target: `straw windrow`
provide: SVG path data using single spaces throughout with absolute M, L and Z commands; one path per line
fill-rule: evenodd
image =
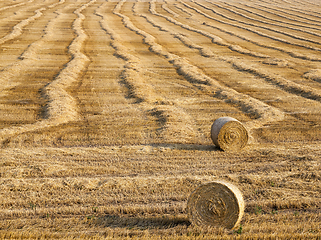
M 0 130 L 0 135 L 2 139 L 7 138 L 13 135 L 41 129 L 77 120 L 78 113 L 77 112 L 77 101 L 65 90 L 72 84 L 77 81 L 80 75 L 87 65 L 89 61 L 88 57 L 81 52 L 83 42 L 84 42 L 87 36 L 82 28 L 82 22 L 85 17 L 81 12 L 97 0 L 91 0 L 91 1 L 83 5 L 73 12 L 79 17 L 73 22 L 73 28 L 77 36 L 73 41 L 69 47 L 69 51 L 72 56 L 72 59 L 53 81 L 42 89 L 43 96 L 47 99 L 46 110 L 44 116 L 46 117 L 42 120 L 33 124 L 28 124 L 16 127 L 11 127 Z M 35 54 L 36 49 L 42 44 L 43 39 L 30 46 L 30 50 L 26 50 L 20 59 L 24 59 L 19 64 L 12 66 L 20 71 L 23 67 L 24 61 L 32 59 Z M 45 37 L 50 37 L 52 34 L 52 27 L 56 18 L 48 24 L 46 32 L 48 35 Z M 6 74 L 12 75 L 12 69 Z M 59 4 L 64 3 L 64 0 L 62 0 Z M 59 10 L 58 12 L 57 18 L 59 15 Z
M 189 39 L 181 34 L 172 32 L 168 29 L 160 25 L 146 15 L 140 15 L 143 17 L 154 26 L 158 27 L 160 30 L 168 32 L 172 35 L 181 40 L 187 47 L 198 49 L 201 55 L 205 57 L 209 57 L 217 59 L 231 63 L 233 67 L 240 71 L 245 71 L 260 77 L 266 81 L 272 83 L 280 88 L 284 90 L 301 96 L 310 99 L 321 101 L 321 95 L 320 91 L 314 88 L 295 83 L 278 75 L 274 75 L 265 71 L 255 67 L 247 63 L 241 63 L 241 61 L 235 60 L 232 58 L 224 57 L 217 57 L 208 49 L 202 46 L 200 46 L 194 43 Z M 191 31 L 196 32 L 208 37 L 210 35 L 203 31 L 195 30 L 169 17 L 158 14 L 155 10 L 155 3 L 152 1 L 150 5 L 150 12 L 154 15 L 164 18 L 170 22 L 180 26 Z M 266 116 L 266 119 L 272 120 L 273 118 L 265 113 L 256 111 L 256 115 L 262 114 Z M 229 48 L 238 51 L 239 49 L 237 45 L 230 45 Z M 260 56 L 249 51 L 249 55 L 255 56 L 259 57 Z M 258 121 L 254 121 L 257 123 L 253 124 L 249 123 L 250 126 L 258 126 Z M 276 117 L 275 120 L 277 121 L 283 119 L 281 118 Z M 182 68 L 179 68 L 178 72 L 182 72 Z M 208 81 L 203 81 L 203 83 L 208 83 Z M 277 115 L 273 114 L 271 115 L 275 117 Z M 245 53 L 242 49 L 241 53 Z M 190 75 L 186 75 L 191 79 Z M 314 78 L 317 78 L 314 73 Z M 193 69 L 190 66 L 189 69 Z M 227 96 L 224 93 L 223 96 Z M 313 80 L 311 73 L 310 75 Z M 268 121 L 264 121 L 265 123 Z
M 215 35 L 230 45 L 214 44 L 210 38 L 179 26 L 151 13 L 149 1 L 127 0 L 119 9 L 119 13 L 128 17 L 132 25 L 151 37 L 147 38 L 126 27 L 122 17 L 112 13 L 119 1 L 98 0 L 79 12 L 87 18 L 81 20 L 81 28 L 88 37 L 76 47 L 86 56 L 82 70 L 71 68 L 74 57 L 69 46 L 78 36 L 74 22 L 79 16 L 74 11 L 91 0 L 68 1 L 49 9 L 60 0 L 36 0 L 32 3 L 1 11 L 0 26 L 3 31 L 1 37 L 11 32 L 14 25 L 35 14 L 34 10 L 44 7 L 43 15 L 24 27 L 21 35 L 0 46 L 0 67 L 23 63 L 21 69 L 11 73 L 10 82 L 19 84 L 0 93 L 1 118 L 0 179 L 0 239 L 127 239 L 155 240 L 164 239 L 180 240 L 203 239 L 317 239 L 321 234 L 320 196 L 321 182 L 321 123 L 320 102 L 279 85 L 267 78 L 281 77 L 294 83 L 320 91 L 321 83 L 314 78 L 321 66 L 318 62 L 293 58 L 283 52 L 258 46 L 237 37 L 243 36 L 266 45 L 273 45 L 310 56 L 311 51 L 276 42 L 241 29 L 210 20 L 176 0 L 154 1 L 156 14 L 168 16 L 180 23 Z M 227 181 L 240 188 L 246 202 L 245 215 L 233 230 L 190 223 L 186 206 L 190 194 L 197 187 L 219 179 Z M 246 124 L 246 128 L 261 126 L 250 133 L 256 141 L 243 151 L 223 152 L 214 147 L 210 138 L 210 127 L 214 120 L 224 116 L 230 116 Z M 320 9 L 311 4 L 312 0 L 279 0 L 243 1 L 227 0 L 229 4 L 240 7 L 243 3 L 271 6 L 271 13 L 287 8 L 285 15 L 301 21 L 301 16 L 321 21 Z M 202 215 L 224 216 L 224 198 L 211 197 L 202 203 Z M 45 85 L 55 81 L 65 84 L 51 85 L 66 91 L 60 102 L 45 93 Z M 181 1 L 223 21 L 222 17 L 217 16 L 188 0 Z M 68 69 L 73 82 L 68 86 L 68 79 L 61 79 L 64 67 Z M 265 58 L 239 52 L 238 46 L 255 53 L 269 56 Z M 0 8 L 29 0 L 0 1 Z M 61 112 L 49 111 L 50 105 L 62 103 Z M 242 20 L 242 16 L 222 10 L 217 10 L 230 17 Z M 266 13 L 269 17 L 291 23 L 283 18 Z M 313 39 L 317 37 L 302 32 L 301 36 Z M 226 7 L 226 1 L 213 0 L 214 2 Z M 104 23 L 114 32 L 104 31 Z M 304 14 L 293 11 L 301 7 Z M 296 34 L 295 30 L 287 29 L 289 34 Z M 235 134 L 224 139 L 235 139 Z M 218 28 L 235 33 L 222 32 Z M 198 3 L 212 6 L 204 1 Z M 166 11 L 164 3 L 172 12 Z M 217 26 L 216 30 L 207 25 Z M 247 12 L 230 7 L 239 12 Z
M 103 19 L 99 22 L 108 35 L 110 35 L 112 40 L 111 45 L 115 50 L 115 55 L 121 58 L 126 62 L 121 76 L 126 86 L 129 90 L 130 96 L 135 98 L 145 112 L 148 113 L 157 118 L 160 125 L 159 131 L 160 129 L 161 136 L 164 140 L 174 142 L 189 142 L 196 137 L 198 133 L 194 129 L 194 124 L 189 115 L 184 112 L 184 111 L 155 92 L 154 88 L 149 84 L 149 80 L 144 75 L 144 69 L 139 59 L 131 54 L 129 50 L 124 45 L 121 38 L 112 30 L 105 19 L 103 14 L 99 10 L 95 13 Z M 121 18 L 125 26 L 131 29 L 135 28 L 128 17 L 120 13 L 121 7 L 125 1 L 120 1 L 114 8 L 113 13 Z M 151 36 L 150 38 L 145 39 L 145 41 L 153 41 Z M 132 6 L 135 8 L 136 4 Z M 104 7 L 104 3 L 103 5 L 100 7 Z
M 264 29 L 264 30 L 268 30 L 272 32 L 280 33 L 284 35 L 290 36 L 291 38 L 301 40 L 301 41 L 313 43 L 319 45 L 319 42 L 317 41 L 310 40 L 305 38 L 301 38 L 297 36 L 289 34 L 285 32 L 278 31 L 273 28 L 264 27 L 260 26 L 250 23 L 239 20 L 234 19 L 224 14 L 220 13 L 212 8 L 199 3 L 197 1 L 191 0 L 194 3 L 206 9 L 211 11 L 219 16 L 224 17 L 222 18 L 230 20 L 234 22 L 235 22 L 254 27 L 258 27 Z M 246 27 L 244 27 L 238 26 L 241 28 L 254 32 L 259 35 L 264 36 L 282 43 L 295 46 L 300 47 L 311 50 L 320 52 L 321 48 L 319 47 L 312 46 L 302 43 L 295 43 L 291 41 L 289 41 L 284 38 L 277 37 L 267 34 L 266 34 L 261 31 L 254 30 Z M 204 0 L 206 1 L 213 5 L 217 7 L 224 8 L 213 2 L 209 2 L 208 0 Z M 230 9 L 227 10 L 231 11 Z
M 24 69 L 33 64 L 34 60 L 37 60 L 37 51 L 41 48 L 45 41 L 53 36 L 53 32 L 52 29 L 55 23 L 56 18 L 60 15 L 59 11 L 56 13 L 57 17 L 49 22 L 44 30 L 45 34 L 38 41 L 34 42 L 28 46 L 24 52 L 19 56 L 19 61 L 11 65 L 6 66 L 0 73 L 0 79 L 1 83 L 0 90 L 3 90 L 7 88 L 13 87 L 18 84 L 12 81 L 13 78 L 19 76 Z M 16 38 L 22 34 L 23 27 L 27 26 L 30 22 L 35 20 L 43 15 L 43 11 L 47 10 L 47 8 L 42 8 L 35 10 L 36 14 L 29 18 L 22 21 L 13 27 L 13 31 L 7 35 L 0 39 L 0 45 L 8 41 Z M 59 4 L 63 4 L 66 0 L 60 0 L 59 2 L 48 6 L 48 8 L 53 8 Z
M 150 46 L 150 50 L 168 59 L 182 76 L 183 75 L 190 83 L 201 85 L 202 90 L 209 92 L 213 92 L 214 96 L 223 100 L 228 103 L 240 106 L 242 110 L 252 115 L 257 119 L 246 124 L 246 128 L 250 129 L 259 127 L 271 121 L 278 121 L 283 120 L 284 116 L 283 112 L 260 101 L 238 92 L 222 85 L 218 82 L 205 74 L 198 68 L 179 56 L 168 52 L 160 45 L 156 42 L 154 37 L 147 33 L 137 28 L 131 23 L 126 26 L 144 37 L 144 42 Z M 155 1 L 150 2 L 150 10 L 153 14 L 157 14 L 155 10 Z M 148 19 L 147 15 L 141 14 L 142 17 Z M 174 35 L 178 38 L 183 39 L 181 35 Z M 190 41 L 191 47 L 195 47 L 195 44 Z M 208 55 L 211 51 L 204 50 Z M 170 31 L 165 28 L 162 29 L 165 31 Z
M 166 0 L 165 1 L 165 2 L 166 3 L 162 4 L 162 8 L 169 13 L 173 15 L 173 17 L 177 18 L 178 16 L 179 18 L 179 14 L 176 13 L 169 8 Z
M 310 32 L 312 31 L 307 31 L 300 29 L 295 28 L 272 23 L 256 19 L 248 16 L 232 9 L 231 8 L 231 4 L 226 3 L 226 5 L 230 6 L 230 8 L 222 6 L 222 5 L 215 3 L 211 2 L 211 4 L 212 4 L 218 8 L 220 8 L 230 12 L 237 16 L 247 19 L 253 22 L 263 23 L 265 25 L 270 25 L 276 27 L 280 27 L 296 31 L 304 32 L 310 35 L 313 35 L 319 37 L 321 36 L 320 34 L 312 33 Z M 287 31 L 283 30 L 284 31 L 278 30 L 277 29 L 277 28 L 266 27 L 259 25 L 234 19 L 235 18 L 230 18 L 226 16 L 225 17 L 225 18 L 231 20 L 236 21 L 240 23 L 255 27 L 258 27 L 265 30 L 268 30 L 272 32 L 279 33 L 297 40 L 299 40 L 319 45 L 319 41 L 315 41 L 315 40 L 303 37 L 301 37 L 297 35 L 287 33 Z
M 318 82 L 321 82 L 321 69 L 313 69 L 309 71 L 304 74 L 303 77 L 308 78 L 306 79 L 311 79 Z
M 203 22 L 204 25 L 217 29 L 220 31 L 225 32 L 232 35 L 261 47 L 272 49 L 282 52 L 283 52 L 294 58 L 303 59 L 301 60 L 317 61 L 321 61 L 321 58 L 311 55 L 303 54 L 296 52 L 292 50 L 289 51 L 287 48 L 276 46 L 270 44 L 266 44 L 259 42 L 256 41 L 252 39 L 242 35 L 236 34 L 232 32 L 214 25 L 211 23 Z M 184 6 L 193 10 L 212 21 L 222 23 L 222 24 L 231 26 L 245 30 L 256 34 L 263 37 L 277 41 L 279 40 L 277 39 L 273 39 L 270 35 L 264 34 L 263 33 L 250 28 L 244 27 L 231 23 L 221 20 L 218 18 L 213 17 L 195 8 L 184 2 L 181 2 Z M 198 2 L 193 2 L 207 10 L 212 10 L 212 9 Z M 291 45 L 290 41 L 288 43 Z
M 26 26 L 31 22 L 42 16 L 42 12 L 47 9 L 43 7 L 41 8 L 36 10 L 34 15 L 28 18 L 23 20 L 17 24 L 13 27 L 13 31 L 9 34 L 8 34 L 0 39 L 0 44 L 2 44 L 8 41 L 13 39 L 22 34 L 22 29 Z
M 86 4 L 85 4 L 78 9 L 74 12 L 78 17 L 74 22 L 73 27 L 77 36 L 74 40 L 69 47 L 69 51 L 72 55 L 72 59 L 67 65 L 60 73 L 53 82 L 49 84 L 43 89 L 43 93 L 46 97 L 48 99 L 48 103 L 46 109 L 46 118 L 58 123 L 58 121 L 62 123 L 72 121 L 77 119 L 77 101 L 65 90 L 75 82 L 78 81 L 79 76 L 86 67 L 89 61 L 90 61 L 88 57 L 81 52 L 82 46 L 84 41 L 86 40 L 87 36 L 82 28 L 82 21 L 86 18 L 81 12 L 97 0 L 92 0 Z
M 29 0 L 28 2 L 24 2 L 15 4 L 9 6 L 3 7 L 0 8 L 0 11 L 8 10 L 8 9 L 22 6 L 27 4 L 30 3 L 34 2 L 34 0 Z

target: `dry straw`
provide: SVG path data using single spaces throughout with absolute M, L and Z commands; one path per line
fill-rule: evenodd
M 304 74 L 303 77 L 308 78 L 306 79 L 311 79 L 318 82 L 321 82 L 321 69 L 313 69 L 309 71 Z
M 241 193 L 239 189 L 235 186 L 229 183 L 222 181 L 215 181 L 200 186 L 193 191 L 188 200 L 187 207 L 187 212 L 190 220 L 192 224 L 202 226 L 222 227 L 224 228 L 231 229 L 237 226 L 241 220 L 244 212 L 244 208 L 245 204 Z
M 214 144 L 220 148 L 225 151 L 233 151 L 238 150 L 242 148 L 247 144 L 248 140 L 248 133 L 246 129 L 243 125 L 242 123 L 235 119 L 230 117 L 223 117 L 216 119 L 213 124 L 211 130 L 211 137 L 213 141 Z

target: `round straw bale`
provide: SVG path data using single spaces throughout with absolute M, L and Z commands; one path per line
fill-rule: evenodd
M 203 226 L 223 227 L 224 228 L 231 229 L 237 226 L 241 220 L 244 212 L 244 201 L 241 193 L 239 189 L 235 186 L 229 183 L 222 181 L 214 181 L 200 186 L 193 191 L 188 200 L 187 207 L 187 212 L 191 223 L 196 225 Z
M 235 119 L 230 117 L 222 117 L 215 120 L 211 128 L 211 137 L 214 144 L 220 148 L 225 151 L 233 151 L 238 150 L 242 148 L 247 144 L 248 140 L 248 133 L 246 129 L 243 125 L 242 123 Z

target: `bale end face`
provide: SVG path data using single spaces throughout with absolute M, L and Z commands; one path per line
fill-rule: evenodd
M 229 229 L 232 229 L 237 226 L 240 222 L 243 215 L 245 206 L 243 198 L 241 193 L 237 187 L 229 183 L 220 181 L 216 181 L 214 182 L 208 183 L 200 186 L 191 194 L 188 200 L 187 207 L 187 212 L 190 220 L 192 224 L 200 226 L 204 226 L 221 227 Z
M 236 151 L 241 149 L 245 147 L 248 141 L 249 137 L 248 132 L 241 122 L 233 118 L 229 117 L 222 117 L 215 120 L 211 128 L 211 137 L 214 144 L 221 149 L 225 151 Z

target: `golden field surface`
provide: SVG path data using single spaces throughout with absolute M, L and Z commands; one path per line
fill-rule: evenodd
M 72 0 L 0 0 L 0 223 L 0 238 L 13 239 L 41 238 L 90 239 L 118 238 L 157 239 L 321 239 L 321 2 L 317 0 Z M 232 230 L 195 226 L 190 224 L 186 211 L 187 198 L 197 186 L 214 180 L 225 180 L 235 185 L 241 190 L 246 205 L 241 224 Z M 223 152 L 213 145 L 209 131 L 214 120 L 223 116 L 229 116 L 240 120 L 251 134 L 246 148 L 236 152 Z

